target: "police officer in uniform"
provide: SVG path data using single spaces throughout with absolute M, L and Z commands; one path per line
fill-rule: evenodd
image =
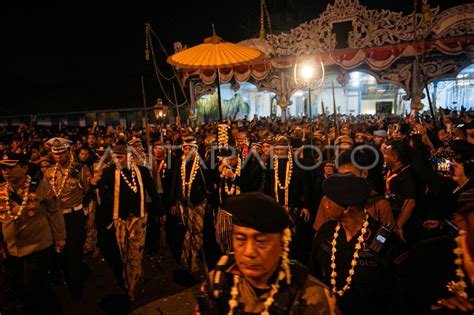
M 83 204 L 84 197 L 89 188 L 89 180 L 91 176 L 89 169 L 85 166 L 81 166 L 70 151 L 70 147 L 71 141 L 63 138 L 53 138 L 47 141 L 54 157 L 56 164 L 45 172 L 45 178 L 49 183 L 51 187 L 50 193 L 52 198 L 56 198 L 58 208 L 63 212 L 68 240 L 67 244 L 61 256 L 61 261 L 65 274 L 66 281 L 69 287 L 73 300 L 77 300 L 81 299 L 83 292 L 83 286 L 84 272 L 86 267 L 83 261 L 83 251 L 86 235 L 87 208 Z
M 48 277 L 48 269 L 54 246 L 57 252 L 64 250 L 66 234 L 63 216 L 57 207 L 56 202 L 47 194 L 50 189 L 49 184 L 45 181 L 38 182 L 27 175 L 28 167 L 28 158 L 26 154 L 5 153 L 0 161 L 0 167 L 2 174 L 7 182 L 0 184 L 0 231 L 7 246 L 8 256 L 6 262 L 6 274 L 9 278 L 8 285 L 14 294 L 11 299 L 19 298 L 23 305 L 26 314 L 55 314 L 59 312 L 57 306 Z
M 291 239 L 291 233 L 289 229 L 290 220 L 286 210 L 272 198 L 258 192 L 251 192 L 228 198 L 223 206 L 233 217 L 233 244 L 234 254 L 222 256 L 215 269 L 210 273 L 208 283 L 201 286 L 199 296 L 198 314 L 336 314 L 335 298 L 322 283 L 308 275 L 307 269 L 299 263 L 288 259 Z

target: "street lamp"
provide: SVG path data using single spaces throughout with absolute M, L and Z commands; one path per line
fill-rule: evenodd
M 308 57 L 299 64 L 297 62 L 295 63 L 294 74 L 295 83 L 298 85 L 303 84 L 308 90 L 309 117 L 312 120 L 311 98 L 311 88 L 319 76 L 321 78 L 317 88 L 320 88 L 324 79 L 324 66 L 321 59 L 319 57 L 319 62 L 321 69 L 319 73 L 318 64 L 314 58 L 310 58 Z
M 325 72 L 324 65 L 320 57 L 315 58 L 315 57 L 308 56 L 301 60 L 302 62 L 298 64 L 298 59 L 295 63 L 294 72 L 294 79 L 297 86 L 302 85 L 308 89 L 309 118 L 310 126 L 311 133 L 313 130 L 312 118 L 311 89 L 315 82 L 320 78 L 318 85 L 315 89 L 319 89 L 322 85 L 325 76 Z M 319 62 L 320 69 L 318 69 L 318 58 Z
M 163 103 L 161 98 L 156 99 L 156 103 L 153 108 L 154 114 L 156 119 L 160 126 L 160 136 L 162 143 L 163 141 L 163 134 L 162 123 L 165 118 L 166 120 L 167 112 L 167 106 L 164 104 Z
M 310 121 L 312 118 L 311 89 L 311 84 L 313 81 L 315 74 L 315 68 L 313 64 L 309 63 L 305 64 L 303 64 L 300 69 L 300 76 L 305 86 L 307 86 L 308 90 L 308 99 L 309 115 Z
M 156 100 L 156 103 L 153 108 L 154 114 L 155 114 L 155 118 L 159 121 L 165 119 L 167 115 L 167 106 L 163 104 L 161 97 Z

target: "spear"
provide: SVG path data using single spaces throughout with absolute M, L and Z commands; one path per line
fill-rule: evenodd
M 339 125 L 337 117 L 337 109 L 336 105 L 335 90 L 334 83 L 335 82 L 331 81 L 332 85 L 333 107 L 334 115 L 334 124 L 336 139 L 339 135 Z
M 328 162 L 330 159 L 330 140 L 328 128 L 328 120 L 326 116 L 325 110 L 324 103 L 325 102 L 321 101 L 322 113 L 324 121 L 325 119 L 324 128 L 324 133 L 326 138 L 327 144 L 326 151 L 326 158 Z

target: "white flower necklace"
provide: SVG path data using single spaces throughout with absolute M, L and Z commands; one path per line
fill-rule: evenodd
M 56 198 L 60 198 L 66 182 L 69 176 L 71 168 L 72 168 L 74 159 L 72 154 L 70 154 L 70 161 L 68 167 L 66 168 L 64 176 L 62 177 L 62 181 L 60 187 L 57 187 L 56 178 L 57 180 L 57 174 L 59 167 L 59 162 L 55 164 L 54 171 L 54 173 L 51 180 L 51 186 Z
M 22 213 L 28 202 L 29 196 L 29 189 L 31 181 L 31 177 L 27 174 L 25 183 L 23 189 L 23 195 L 22 202 L 17 213 L 15 214 L 12 213 L 9 196 L 10 186 L 10 182 L 6 182 L 6 188 L 7 194 L 5 202 L 5 208 L 10 218 L 14 221 L 18 220 L 19 217 L 21 217 Z
M 359 256 L 359 252 L 364 242 L 364 235 L 366 234 L 367 228 L 369 224 L 367 211 L 364 209 L 365 216 L 366 216 L 361 229 L 361 233 L 357 240 L 357 244 L 355 245 L 355 249 L 352 261 L 351 262 L 351 266 L 348 277 L 346 279 L 346 283 L 342 289 L 343 290 L 337 290 L 336 283 L 337 272 L 336 271 L 336 259 L 335 255 L 337 250 L 336 248 L 338 235 L 341 225 L 338 221 L 337 227 L 336 226 L 332 242 L 332 246 L 331 265 L 332 270 L 330 282 L 332 286 L 332 291 L 338 295 L 342 297 L 346 291 L 350 289 L 352 278 L 355 273 L 355 269 Z
M 135 169 L 133 164 L 132 163 L 131 170 L 131 175 L 132 183 L 129 182 L 129 181 L 123 172 L 121 168 L 120 171 L 120 173 L 122 177 L 130 189 L 135 193 L 139 192 L 138 191 L 138 186 L 135 179 L 136 177 Z
M 285 185 L 282 185 L 279 179 L 278 170 L 279 172 L 279 161 L 278 156 L 274 156 L 274 179 L 275 185 L 274 183 L 275 198 L 278 203 L 279 201 L 279 189 L 284 190 L 284 207 L 288 209 L 289 205 L 289 188 L 291 180 L 292 175 L 293 163 L 292 156 L 291 152 L 288 152 L 288 159 L 286 167 Z
M 467 287 L 465 280 L 465 274 L 463 270 L 463 266 L 465 261 L 465 257 L 464 256 L 468 254 L 467 249 L 465 246 L 466 231 L 460 229 L 458 237 L 457 236 L 455 240 L 458 246 L 454 250 L 454 254 L 456 254 L 455 264 L 457 265 L 456 274 L 459 278 L 459 281 L 455 282 L 456 281 L 451 281 L 445 286 L 449 289 L 447 290 L 459 297 L 466 299 L 468 299 L 468 296 L 465 290 Z
M 235 173 L 235 177 L 229 180 L 233 183 L 232 184 L 230 190 L 228 186 L 228 181 L 229 179 L 227 178 L 225 172 L 226 168 L 224 166 L 223 168 L 220 176 L 222 179 L 225 193 L 229 196 L 237 195 L 240 195 L 240 188 L 235 184 L 235 180 L 241 173 L 241 160 L 239 156 L 238 158 L 238 162 Z M 222 186 L 219 186 L 219 196 L 220 202 L 222 205 Z
M 185 197 L 189 199 L 193 182 L 195 179 L 197 172 L 199 168 L 199 156 L 195 155 L 189 179 L 189 181 L 186 181 L 186 156 L 183 155 L 182 158 L 181 170 L 182 188 L 182 193 L 183 197 Z M 186 187 L 188 187 L 187 191 Z
M 228 129 L 230 129 L 230 126 L 226 124 L 218 124 L 217 128 L 218 130 L 218 143 L 220 147 L 228 148 L 229 137 L 228 136 Z

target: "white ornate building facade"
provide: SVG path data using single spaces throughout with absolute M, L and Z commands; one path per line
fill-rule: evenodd
M 426 91 L 428 90 L 435 106 L 458 106 L 473 107 L 474 89 L 471 96 L 471 75 L 474 69 L 468 67 L 474 61 L 474 3 L 455 7 L 441 12 L 436 8 L 424 7 L 421 13 L 405 15 L 387 10 L 369 10 L 357 0 L 336 0 L 317 18 L 304 23 L 288 32 L 280 34 L 268 34 L 265 39 L 250 39 L 240 43 L 262 50 L 267 56 L 254 64 L 219 70 L 224 97 L 236 107 L 234 100 L 238 97 L 237 104 L 246 104 L 240 114 L 267 116 L 287 112 L 292 115 L 321 114 L 322 104 L 332 112 L 332 83 L 335 87 L 335 98 L 338 110 L 346 114 L 375 113 L 379 104 L 389 104 L 393 112 L 400 113 L 411 109 L 422 110 L 428 105 Z M 210 95 L 214 92 L 216 73 L 212 70 L 181 72 L 183 80 L 190 90 L 192 98 L 191 108 L 198 112 L 213 101 Z M 325 74 L 322 85 L 311 89 L 296 82 L 294 67 L 302 58 L 311 58 L 324 64 Z M 308 104 L 308 93 L 311 93 L 311 105 Z

